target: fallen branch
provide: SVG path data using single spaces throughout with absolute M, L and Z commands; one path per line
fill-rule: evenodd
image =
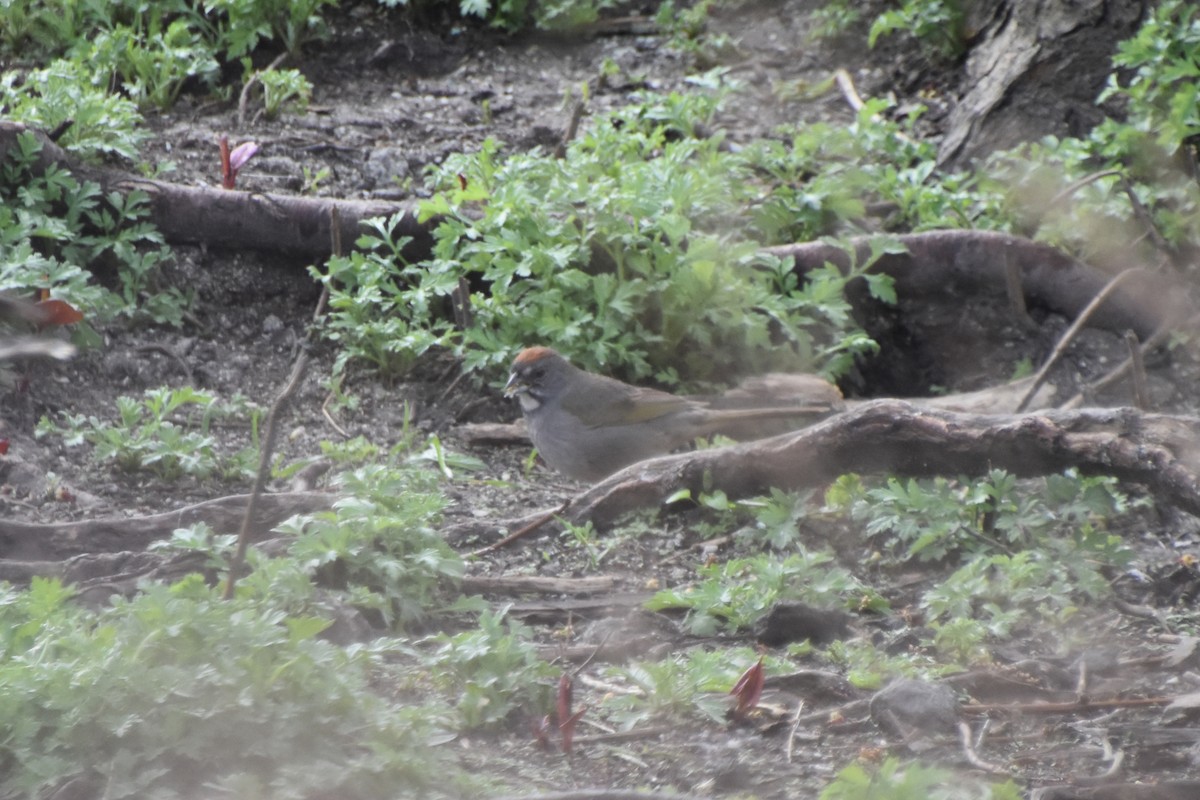
M 53 164 L 64 167 L 80 178 L 97 182 L 103 194 L 141 190 L 150 197 L 150 220 L 170 243 L 200 243 L 240 250 L 263 250 L 319 258 L 330 255 L 332 209 L 338 209 L 339 233 L 344 241 L 353 242 L 359 237 L 363 220 L 378 216 L 402 215 L 395 235 L 414 237 L 403 253 L 411 261 L 428 255 L 432 244 L 432 223 L 418 224 L 413 204 L 306 197 L 226 190 L 218 187 L 180 185 L 141 177 L 117 169 L 92 167 L 78 162 L 40 131 L 17 123 L 0 121 L 0 161 L 17 145 L 17 136 L 29 129 L 43 145 L 33 168 L 43 171 Z
M 502 594 L 540 593 L 551 594 L 593 594 L 612 590 L 616 584 L 616 579 L 612 576 L 589 576 L 576 578 L 525 575 L 505 576 L 467 576 L 462 579 L 462 588 L 469 593 Z
M 239 530 L 249 499 L 249 495 L 235 495 L 202 502 L 173 511 L 143 517 L 120 518 L 41 524 L 0 520 L 0 557 L 9 560 L 32 561 L 56 561 L 78 555 L 83 548 L 90 553 L 142 550 L 153 541 L 169 537 L 176 529 L 206 522 L 217 534 L 232 534 Z M 320 492 L 292 492 L 262 495 L 250 526 L 251 537 L 258 540 L 266 537 L 272 529 L 291 516 L 328 509 L 336 499 L 336 495 Z
M 718 488 L 734 499 L 763 493 L 770 487 L 793 490 L 820 486 L 845 473 L 893 474 L 902 476 L 979 475 L 997 467 L 1022 477 L 1049 475 L 1073 467 L 1086 474 L 1112 475 L 1125 482 L 1143 484 L 1160 497 L 1200 517 L 1200 421 L 1193 417 L 1141 413 L 1132 409 L 1095 409 L 1041 412 L 1016 416 L 988 416 L 919 408 L 905 401 L 883 400 L 870 402 L 796 432 L 735 446 L 656 458 L 626 468 L 570 500 L 562 517 L 573 525 L 591 521 L 599 530 L 612 526 L 619 517 L 635 510 L 658 507 L 684 489 L 694 496 Z
M 1019 272 L 1026 306 L 1040 306 L 1074 319 L 1105 286 L 1110 277 L 1075 260 L 1057 249 L 1013 235 L 979 230 L 939 230 L 896 236 L 908 252 L 883 255 L 870 271 L 891 276 L 901 298 L 924 298 L 948 294 L 959 298 L 977 294 L 1006 295 L 1010 281 L 1009 268 Z M 1122 287 L 1092 318 L 1096 326 L 1121 333 L 1131 328 L 1142 338 L 1150 336 L 1167 319 L 1178 318 L 1187 307 L 1188 296 L 1168 278 L 1158 274 L 1148 275 L 1135 286 Z M 830 263 L 845 271 L 849 265 L 848 255 L 841 248 L 823 241 L 770 247 L 767 252 L 793 260 L 796 273 L 806 273 Z M 869 255 L 869 236 L 853 238 L 860 264 Z M 861 296 L 851 298 L 857 308 L 867 301 Z

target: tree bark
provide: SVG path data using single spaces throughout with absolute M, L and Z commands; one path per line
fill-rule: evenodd
M 1022 477 L 1044 476 L 1074 467 L 1084 474 L 1111 475 L 1127 483 L 1144 485 L 1160 498 L 1200 517 L 1200 418 L 1144 413 L 1129 408 L 1058 411 L 999 417 L 923 409 L 902 401 L 878 399 L 794 433 L 730 447 L 662 457 L 630 466 L 573 498 L 562 516 L 574 525 L 590 521 L 599 528 L 610 528 L 621 516 L 638 509 L 661 507 L 668 498 L 685 489 L 693 496 L 718 488 L 734 499 L 762 494 L 772 487 L 790 490 L 818 487 L 845 473 L 882 474 L 917 477 L 958 474 L 977 476 L 997 467 Z
M 1110 60 L 1118 42 L 1131 37 L 1149 5 L 1145 0 L 1087 0 L 1065 3 L 1054 0 L 988 0 L 973 4 L 968 26 L 977 32 L 968 57 L 963 85 L 968 87 L 951 112 L 939 152 L 939 164 L 957 164 L 1048 135 L 1082 137 L 1105 117 L 1095 102 L 1111 69 Z
M 44 170 L 52 165 L 62 166 L 81 179 L 95 181 L 106 194 L 113 191 L 125 194 L 139 189 L 149 195 L 151 220 L 170 244 L 202 244 L 238 250 L 261 250 L 291 254 L 309 259 L 323 259 L 331 253 L 332 211 L 337 209 L 344 251 L 348 251 L 362 232 L 361 222 L 373 217 L 401 214 L 395 233 L 414 238 L 403 254 L 414 261 L 428 256 L 432 245 L 431 226 L 418 223 L 415 204 L 320 198 L 246 192 L 206 186 L 184 186 L 137 176 L 118 169 L 87 166 L 76 161 L 42 132 L 17 123 L 0 121 L 0 161 L 16 146 L 16 136 L 30 129 L 43 145 L 34 169 Z

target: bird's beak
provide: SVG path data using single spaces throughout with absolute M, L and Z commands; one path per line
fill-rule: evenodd
M 514 371 L 510 376 L 503 391 L 504 398 L 511 398 L 527 390 L 527 386 L 521 381 L 519 375 Z

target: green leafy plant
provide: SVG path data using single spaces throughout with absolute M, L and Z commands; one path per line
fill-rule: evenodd
M 33 167 L 42 146 L 31 132 L 18 134 L 18 147 L 9 151 L 9 158 L 0 169 L 0 290 L 23 294 L 41 290 L 78 308 L 87 319 L 103 321 L 119 313 L 144 314 L 159 322 L 178 323 L 188 300 L 178 289 L 156 290 L 160 267 L 170 256 L 158 231 L 145 221 L 149 198 L 137 189 L 123 195 L 116 191 L 102 197 L 98 185 L 89 181 L 82 183 L 55 164 L 38 173 Z M 85 267 L 115 267 L 119 291 L 114 293 L 95 285 Z
M 65 414 L 61 426 L 44 416 L 37 426 L 37 435 L 61 435 L 68 446 L 77 446 L 85 442 L 93 446 L 93 458 L 102 463 L 112 463 L 123 470 L 149 472 L 165 480 L 175 480 L 184 476 L 202 479 L 211 477 L 246 479 L 253 475 L 257 462 L 256 447 L 245 447 L 231 454 L 223 454 L 211 429 L 214 421 L 239 416 L 248 417 L 250 435 L 256 439 L 261 410 L 251 405 L 243 397 L 224 403 L 213 395 L 197 391 L 189 387 L 174 389 L 164 387 L 145 391 L 142 399 L 121 396 L 117 401 L 118 420 L 112 423 L 93 416 Z
M 873 769 L 857 761 L 842 769 L 834 780 L 820 793 L 820 800 L 942 800 L 1019 800 L 1024 794 L 1011 780 L 999 785 L 965 778 L 961 774 L 947 769 L 903 762 L 894 757 L 889 757 Z
M 477 628 L 452 635 L 441 634 L 426 641 L 434 650 L 419 657 L 430 671 L 436 684 L 444 691 L 457 698 L 456 707 L 461 727 L 468 729 L 495 727 L 522 713 L 536 718 L 550 709 L 553 692 L 552 680 L 559 671 L 538 656 L 536 647 L 531 642 L 532 632 L 523 624 L 506 616 L 506 609 L 495 612 L 485 611 L 480 614 Z
M 995 469 L 985 478 L 977 480 L 888 481 L 884 486 L 868 490 L 854 477 L 842 477 L 829 491 L 830 506 L 849 510 L 871 535 L 881 536 L 897 558 L 962 562 L 949 576 L 925 592 L 921 601 L 939 649 L 967 663 L 983 657 L 985 642 L 1011 635 L 1017 626 L 1040 620 L 1060 624 L 1079 612 L 1078 597 L 1100 598 L 1110 590 L 1103 570 L 1129 564 L 1133 553 L 1106 527 L 1135 507 L 1110 478 L 1082 477 L 1070 472 L 1036 482 L 1036 489 L 1023 488 L 1013 476 Z
M 0 696 L 0 708 L 9 724 L 0 758 L 0 791 L 7 795 L 48 794 L 68 783 L 96 796 L 174 796 L 194 789 L 198 780 L 218 794 L 306 799 L 316 793 L 361 799 L 396 793 L 400 786 L 423 797 L 449 788 L 453 773 L 437 766 L 436 754 L 427 747 L 429 712 L 403 706 L 371 690 L 371 677 L 385 669 L 378 652 L 364 647 L 342 649 L 316 638 L 327 620 L 288 616 L 266 605 L 221 601 L 196 575 L 174 586 L 146 585 L 138 596 L 94 613 L 68 602 L 71 592 L 54 582 L 36 578 L 28 591 L 4 588 L 0 598 L 0 681 L 9 689 Z
M 137 29 L 122 25 L 100 32 L 93 40 L 87 58 L 98 75 L 108 71 L 118 76 L 131 98 L 141 107 L 154 106 L 163 109 L 172 107 L 187 81 L 192 80 L 211 87 L 217 79 L 219 68 L 212 45 L 186 19 L 177 19 L 162 27 L 157 19 L 146 29 Z
M 1170 151 L 1189 141 L 1194 145 L 1200 133 L 1200 91 L 1196 79 L 1200 74 L 1200 27 L 1197 23 L 1197 8 L 1181 0 L 1166 0 L 1152 9 L 1134 36 L 1120 43 L 1113 65 L 1130 75 L 1123 81 L 1118 72 L 1111 73 L 1100 101 L 1120 96 L 1128 101 L 1131 120 L 1136 127 L 1153 131 L 1160 146 Z
M 378 615 L 379 622 L 389 627 L 409 628 L 450 601 L 449 592 L 464 572 L 463 560 L 447 545 L 434 526 L 446 500 L 432 488 L 434 478 L 428 471 L 371 464 L 338 475 L 332 483 L 346 495 L 330 511 L 295 516 L 277 529 L 296 538 L 287 548 L 291 561 L 278 573 L 265 572 L 238 582 L 239 591 L 271 597 L 277 592 L 272 586 L 309 579 L 344 595 L 347 602 Z M 303 584 L 299 597 L 306 601 Z
M 872 24 L 868 39 L 869 46 L 874 47 L 880 37 L 889 35 L 898 31 L 906 31 L 935 53 L 945 57 L 955 57 L 962 53 L 966 43 L 964 11 L 959 0 L 905 0 L 899 8 L 886 11 L 878 16 Z
M 328 26 L 321 14 L 323 8 L 336 6 L 336 0 L 210 0 L 206 5 L 215 20 L 213 40 L 216 47 L 230 59 L 238 59 L 252 52 L 264 41 L 278 40 L 292 56 L 299 55 L 302 46 L 309 41 L 322 39 L 328 37 Z
M 674 608 L 688 609 L 687 628 L 695 635 L 712 635 L 722 630 L 732 632 L 747 629 L 780 600 L 797 600 L 818 606 L 835 606 L 860 609 L 865 598 L 871 598 L 870 603 L 881 609 L 885 607 L 883 601 L 844 569 L 833 566 L 834 556 L 828 552 L 810 553 L 802 550 L 785 558 L 765 554 L 703 566 L 699 569 L 700 581 L 694 585 L 659 591 L 645 606 L 653 611 Z
M 0 78 L 0 104 L 7 118 L 51 131 L 71 120 L 57 144 L 87 161 L 96 161 L 107 155 L 115 155 L 128 160 L 136 159 L 139 147 L 149 136 L 135 104 L 128 99 L 109 93 L 91 83 L 89 70 L 77 62 L 59 59 L 42 68 L 23 74 L 16 70 L 6 71 Z
M 401 291 L 401 282 L 412 280 L 417 270 L 405 265 L 402 251 L 409 239 L 393 235 L 402 217 L 398 214 L 389 219 L 371 219 L 367 224 L 375 233 L 362 236 L 357 243 L 359 249 L 347 256 L 329 259 L 324 274 L 311 267 L 310 273 L 329 288 L 329 313 L 322 334 L 342 347 L 333 367 L 335 375 L 341 374 L 352 359 L 364 362 L 383 375 L 402 375 L 427 351 L 444 343 L 450 324 L 434 319 L 429 306 L 437 300 L 428 292 L 417 289 Z
M 711 9 L 719 0 L 701 0 L 695 3 L 678 5 L 672 0 L 662 0 L 654 19 L 666 36 L 669 44 L 674 49 L 688 55 L 700 66 L 711 66 L 719 63 L 722 57 L 734 54 L 736 50 L 736 41 L 726 33 L 714 33 L 708 29 L 708 20 Z
M 312 85 L 304 75 L 295 69 L 268 69 L 256 74 L 263 87 L 263 101 L 266 117 L 274 120 L 284 109 L 301 115 L 306 111 L 312 95 Z
M 302 177 L 301 194 L 316 195 L 320 190 L 323 183 L 330 177 L 331 173 L 330 169 L 326 167 L 322 167 L 314 171 L 306 165 L 302 167 Z
M 834 37 L 845 33 L 862 18 L 862 12 L 858 5 L 852 0 L 832 0 L 823 6 L 813 11 L 811 17 L 813 24 L 811 36 L 816 39 Z
M 830 267 L 799 281 L 785 261 L 764 254 L 759 243 L 727 234 L 747 212 L 746 158 L 722 150 L 720 135 L 697 137 L 719 103 L 719 93 L 643 97 L 639 103 L 603 118 L 559 160 L 536 153 L 501 157 L 498 142 L 488 142 L 473 156 L 452 157 L 433 179 L 440 191 L 422 209 L 423 218 L 440 217 L 433 260 L 408 266 L 400 256 L 404 241 L 393 236 L 396 221 L 375 221 L 363 244 L 372 251 L 331 261 L 321 278 L 333 289 L 327 335 L 346 344 L 337 368 L 356 358 L 385 372 L 401 372 L 430 347 L 446 346 L 461 354 L 468 369 L 492 368 L 506 363 L 514 348 L 536 341 L 550 341 L 581 365 L 636 380 L 651 377 L 665 383 L 716 380 L 719 365 L 738 362 L 745 371 L 805 366 L 837 371 L 874 345 L 853 323 L 842 291 L 847 283 L 868 274 L 869 264 L 857 265 L 848 276 Z M 461 331 L 452 330 L 444 315 L 451 295 L 467 285 L 483 287 L 468 300 L 474 324 Z
M 763 656 L 749 648 L 732 648 L 712 651 L 696 648 L 655 661 L 637 662 L 623 666 L 613 666 L 606 669 L 606 678 L 629 688 L 626 692 L 608 694 L 599 710 L 623 728 L 628 729 L 655 719 L 696 717 L 720 724 L 725 724 L 727 712 L 736 704 L 728 695 L 739 678 Z M 784 672 L 787 661 L 770 656 L 765 666 L 766 672 Z

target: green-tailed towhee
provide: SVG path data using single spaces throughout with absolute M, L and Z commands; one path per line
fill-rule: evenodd
M 534 446 L 550 466 L 574 479 L 596 481 L 630 464 L 668 453 L 699 437 L 727 432 L 761 420 L 802 419 L 830 411 L 831 405 L 732 409 L 715 409 L 701 402 L 652 389 L 637 387 L 577 368 L 554 350 L 541 346 L 524 349 L 514 360 L 504 395 L 518 397 Z

